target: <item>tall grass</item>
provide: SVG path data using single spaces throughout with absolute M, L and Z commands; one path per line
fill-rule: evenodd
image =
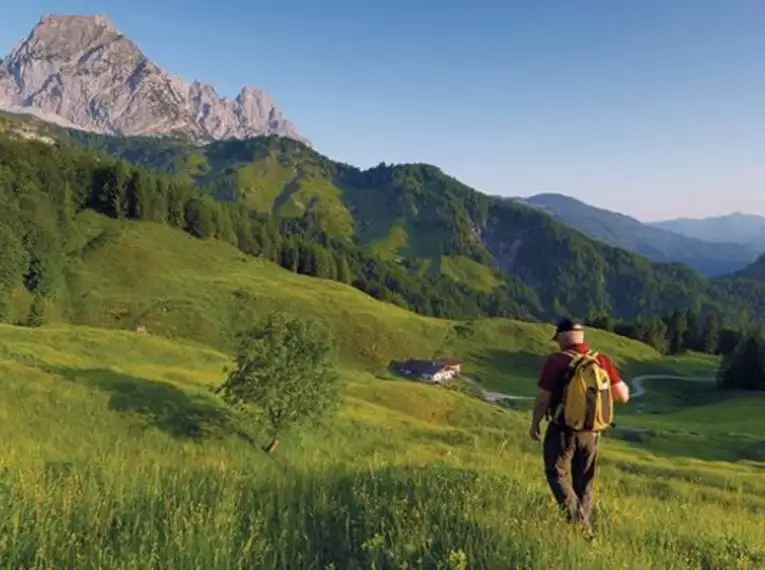
M 673 481 L 671 465 L 644 473 L 603 469 L 597 524 L 599 542 L 592 546 L 557 517 L 532 458 L 504 452 L 489 465 L 472 466 L 451 462 L 376 466 L 362 461 L 311 471 L 300 465 L 265 465 L 256 457 L 208 465 L 152 463 L 150 457 L 135 458 L 108 456 L 83 463 L 57 462 L 4 470 L 0 501 L 3 510 L 0 555 L 6 567 L 59 568 L 495 568 L 761 568 L 765 561 L 762 539 L 765 502 L 762 485 L 747 495 L 732 483 L 722 491 L 700 476 L 693 482 Z
M 526 438 L 527 413 L 503 411 L 456 392 L 399 380 L 378 380 L 363 371 L 345 371 L 345 403 L 339 412 L 317 427 L 289 434 L 276 456 L 260 452 L 261 436 L 219 404 L 204 386 L 221 378 L 222 354 L 201 347 L 122 332 L 63 327 L 35 330 L 2 327 L 0 421 L 0 568 L 339 568 L 569 568 L 573 569 L 762 568 L 765 563 L 765 481 L 762 463 L 713 461 L 679 439 L 671 450 L 658 441 L 634 445 L 609 436 L 604 440 L 595 525 L 599 539 L 592 545 L 560 519 L 544 481 L 538 445 Z
M 0 327 L 0 568 L 287 568 L 291 569 L 430 568 L 704 569 L 765 567 L 765 460 L 760 456 L 764 419 L 737 417 L 756 410 L 751 400 L 690 402 L 673 384 L 651 383 L 663 414 L 624 413 L 627 423 L 647 423 L 653 430 L 633 439 L 617 433 L 604 438 L 595 525 L 599 540 L 593 545 L 561 521 L 543 478 L 539 445 L 527 439 L 528 412 L 500 410 L 459 392 L 395 379 L 380 373 L 391 358 L 451 355 L 466 358 L 466 372 L 490 388 L 531 394 L 541 359 L 551 348 L 549 327 L 505 320 L 450 321 L 424 318 L 377 301 L 340 284 L 302 277 L 244 256 L 225 244 L 199 241 L 165 227 L 108 220 L 87 213 L 80 217 L 81 237 L 72 244 L 65 288 L 46 314 L 55 323 L 38 329 Z M 322 322 L 336 342 L 345 386 L 342 408 L 322 425 L 289 434 L 275 456 L 260 452 L 263 437 L 214 398 L 206 387 L 221 380 L 231 335 L 249 319 L 274 307 L 296 312 Z M 663 358 L 644 344 L 592 330 L 592 345 L 615 356 L 627 374 L 667 370 L 700 373 L 715 363 L 703 357 Z M 21 315 L 29 298 L 20 293 L 12 299 Z M 709 417 L 727 428 L 700 429 Z M 147 325 L 148 336 L 129 332 Z

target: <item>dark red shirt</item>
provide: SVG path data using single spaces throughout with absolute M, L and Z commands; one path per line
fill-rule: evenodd
M 543 365 L 538 383 L 538 388 L 552 392 L 556 384 L 562 377 L 571 359 L 570 356 L 562 352 L 558 352 L 549 356 Z M 598 353 L 597 360 L 609 375 L 612 385 L 618 384 L 622 379 L 613 361 L 606 354 Z M 566 348 L 583 354 L 590 350 L 588 344 L 577 344 Z

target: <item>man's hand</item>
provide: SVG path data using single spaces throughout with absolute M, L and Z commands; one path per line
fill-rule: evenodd
M 611 386 L 611 391 L 614 402 L 617 403 L 623 404 L 628 402 L 630 398 L 629 388 L 625 382 L 619 380 L 619 382 Z
M 531 439 L 535 441 L 540 441 L 540 424 L 548 409 L 552 392 L 540 389 L 536 397 L 534 408 L 532 415 L 531 426 L 529 432 Z

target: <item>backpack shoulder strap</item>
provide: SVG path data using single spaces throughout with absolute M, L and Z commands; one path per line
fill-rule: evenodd
M 568 370 L 572 375 L 579 367 L 594 364 L 600 365 L 600 361 L 598 359 L 599 353 L 591 350 L 585 353 L 582 353 L 568 349 L 564 352 L 572 358 L 571 359 L 568 365 Z
M 570 357 L 569 362 L 567 366 L 569 368 L 574 368 L 580 361 L 584 355 L 578 352 L 571 349 L 566 349 L 561 352 Z
M 552 421 L 559 421 L 564 399 L 564 394 L 569 384 L 576 374 L 577 369 L 585 360 L 585 355 L 572 349 L 563 349 L 560 353 L 569 357 L 569 361 L 566 366 L 553 391 L 550 402 L 549 413 L 549 419 Z
M 551 358 L 558 358 L 562 355 L 569 357 L 569 361 L 557 378 L 551 394 L 550 403 L 547 410 L 549 420 L 555 415 L 557 407 L 559 406 L 563 398 L 563 393 L 572 375 L 572 371 L 571 364 L 577 356 L 576 352 L 569 349 L 566 349 L 554 354 Z
M 580 366 L 587 361 L 586 355 L 570 349 L 567 349 L 562 352 L 570 357 L 567 367 L 559 384 L 562 392 L 564 391 L 577 372 Z
M 601 366 L 600 360 L 597 358 L 601 355 L 596 351 L 589 350 L 588 352 L 582 354 L 582 353 L 577 354 L 578 358 L 577 364 L 596 364 L 599 366 Z

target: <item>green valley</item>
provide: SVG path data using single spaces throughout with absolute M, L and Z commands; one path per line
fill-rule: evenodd
M 41 132 L 173 177 L 173 184 L 185 187 L 193 181 L 204 191 L 222 200 L 229 218 L 256 214 L 271 224 L 299 250 L 305 240 L 313 251 L 318 243 L 344 258 L 354 257 L 350 273 L 366 272 L 364 279 L 341 279 L 372 295 L 426 315 L 451 317 L 500 316 L 548 320 L 567 313 L 584 319 L 603 310 L 618 318 L 657 317 L 692 307 L 704 312 L 715 311 L 725 323 L 739 323 L 765 315 L 765 286 L 739 279 L 706 280 L 682 264 L 652 263 L 638 255 L 599 243 L 565 226 L 540 211 L 508 199 L 493 198 L 477 192 L 428 164 L 381 165 L 364 171 L 332 161 L 300 143 L 277 137 L 217 142 L 200 148 L 175 139 L 108 137 L 40 125 Z M 321 277 L 337 278 L 336 271 L 319 268 L 327 264 L 316 261 L 299 266 L 299 254 L 278 257 L 277 248 L 261 253 L 283 266 Z M 214 212 L 222 228 L 209 221 L 193 232 L 223 235 L 229 223 Z M 261 251 L 248 244 L 240 230 L 235 240 L 246 252 Z M 245 232 L 262 233 L 257 227 Z M 415 284 L 409 276 L 419 274 Z
M 121 139 L 71 132 L 76 142 L 105 151 L 110 155 L 175 176 L 191 177 L 218 198 L 252 204 L 260 211 L 291 217 L 309 215 L 315 226 L 331 236 L 352 239 L 382 260 L 406 260 L 410 266 L 436 265 L 439 274 L 483 293 L 494 291 L 499 283 L 506 283 L 523 308 L 512 315 L 545 318 L 568 313 L 584 317 L 603 308 L 615 316 L 631 318 L 637 315 L 664 315 L 675 309 L 696 306 L 728 315 L 736 323 L 750 315 L 762 315 L 764 288 L 724 279 L 709 281 L 679 263 L 652 263 L 640 256 L 598 242 L 559 223 L 543 212 L 508 199 L 491 198 L 466 186 L 435 167 L 421 164 L 381 165 L 364 171 L 332 161 L 298 142 L 277 137 L 215 143 L 201 149 L 171 140 L 144 145 L 143 140 Z M 203 151 L 207 166 L 200 175 L 174 165 L 184 164 Z M 519 285 L 532 288 L 534 293 L 517 291 Z
M 699 407 L 670 400 L 678 385 L 665 393 L 661 382 L 651 386 L 646 405 L 664 406 L 657 416 L 637 411 L 638 399 L 621 412 L 619 423 L 651 426 L 651 435 L 636 442 L 618 430 L 604 441 L 596 526 L 601 539 L 595 548 L 558 521 L 542 474 L 538 445 L 527 439 L 527 412 L 500 409 L 453 390 L 392 378 L 382 372 L 388 357 L 458 355 L 466 359 L 465 373 L 508 392 L 533 394 L 533 376 L 550 348 L 550 326 L 506 320 L 446 321 L 419 316 L 373 299 L 348 286 L 292 273 L 269 263 L 245 257 L 229 244 L 199 240 L 159 224 L 117 221 L 86 213 L 75 220 L 85 235 L 97 236 L 71 260 L 66 293 L 50 311 L 76 324 L 53 323 L 36 328 L 1 325 L 3 486 L 0 498 L 5 514 L 0 555 L 11 566 L 57 567 L 75 560 L 77 568 L 172 567 L 366 568 L 373 567 L 456 568 L 637 568 L 760 567 L 765 561 L 761 543 L 765 490 L 761 478 L 763 421 L 730 423 L 744 408 L 724 400 Z M 252 427 L 211 395 L 207 387 L 222 380 L 231 332 L 248 317 L 274 308 L 310 317 L 325 326 L 339 350 L 343 389 L 342 407 L 318 426 L 289 434 L 276 456 L 264 455 Z M 716 360 L 700 356 L 664 357 L 641 343 L 593 329 L 590 340 L 616 357 L 626 373 L 708 374 Z M 720 418 L 719 430 L 700 432 L 696 422 L 714 412 Z
M 599 7 L 442 4 L 220 3 L 205 7 L 168 2 L 110 3 L 125 32 L 105 13 L 46 13 L 0 61 L 0 570 L 765 570 L 765 263 L 757 156 L 762 134 L 758 55 L 765 47 L 760 6 L 706 6 L 684 13 L 675 5 Z M 9 39 L 39 7 L 6 4 L 0 29 Z
M 536 322 L 581 303 L 582 311 L 607 307 L 585 301 L 599 291 L 619 316 L 631 316 L 641 307 L 659 314 L 695 301 L 736 325 L 745 311 L 760 319 L 758 285 L 748 282 L 708 282 L 679 266 L 662 266 L 598 244 L 524 207 L 491 202 L 428 166 L 382 167 L 361 173 L 352 187 L 320 172 L 327 165 L 315 154 L 291 163 L 279 152 L 253 160 L 255 150 L 286 143 L 264 138 L 235 145 L 244 164 L 231 168 L 230 155 L 159 141 L 124 140 L 138 164 L 146 147 L 175 175 L 160 176 L 79 147 L 48 140 L 21 141 L 7 125 L 0 139 L 0 293 L 2 297 L 0 335 L 2 455 L 0 558 L 8 567 L 51 568 L 444 568 L 568 568 L 577 569 L 756 568 L 763 567 L 765 431 L 760 393 L 725 390 L 691 379 L 714 375 L 721 356 L 688 352 L 668 356 L 643 342 L 589 327 L 588 341 L 614 357 L 628 382 L 647 374 L 686 377 L 642 379 L 644 394 L 618 410 L 617 426 L 604 437 L 595 525 L 599 541 L 591 545 L 559 519 L 543 475 L 539 444 L 528 439 L 528 405 L 521 400 L 492 406 L 462 383 L 439 386 L 401 379 L 388 370 L 392 359 L 453 357 L 464 361 L 463 374 L 482 388 L 515 396 L 532 396 L 543 357 L 554 349 L 551 324 Z M 332 343 L 342 387 L 340 408 L 317 424 L 288 432 L 276 454 L 262 452 L 263 433 L 209 390 L 223 380 L 238 333 L 274 309 L 318 323 Z M 536 257 L 560 260 L 572 274 L 533 261 L 533 249 L 503 250 L 512 234 L 540 248 Z M 579 283 L 572 296 L 557 298 L 554 291 L 599 267 L 600 289 Z M 480 240 L 466 229 L 483 207 L 488 208 Z M 243 193 L 221 201 L 222 180 L 234 180 Z M 492 266 L 492 259 L 513 257 L 513 275 Z

